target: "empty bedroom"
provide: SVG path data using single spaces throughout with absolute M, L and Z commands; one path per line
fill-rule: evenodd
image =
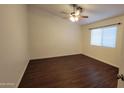
M 0 87 L 3 88 L 123 88 L 124 86 L 124 50 L 124 4 L 0 4 L 0 66 Z

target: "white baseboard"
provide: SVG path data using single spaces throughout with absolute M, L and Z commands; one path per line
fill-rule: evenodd
M 88 54 L 83 54 L 82 52 L 82 54 L 95 59 L 101 61 L 105 63 L 113 66 L 119 68 L 117 65 L 113 64 L 110 64 L 112 63 L 105 60 L 92 56 Z
M 23 70 L 17 83 L 15 87 L 18 88 L 19 85 L 25 72 L 28 65 L 30 59 L 26 60 L 28 61 Z
M 79 52 L 80 53 L 74 53 L 68 54 L 58 55 L 50 56 L 38 57 L 33 57 L 29 60 L 33 60 L 42 59 L 50 58 L 59 57 L 68 56 L 72 55 L 83 54 Z

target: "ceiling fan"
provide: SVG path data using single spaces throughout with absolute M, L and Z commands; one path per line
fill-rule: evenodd
M 76 22 L 84 18 L 88 18 L 88 16 L 83 16 L 81 15 L 84 9 L 76 4 L 72 4 L 71 7 L 72 5 L 73 11 L 70 13 L 68 13 L 63 11 L 62 13 L 67 15 L 69 19 L 73 22 Z

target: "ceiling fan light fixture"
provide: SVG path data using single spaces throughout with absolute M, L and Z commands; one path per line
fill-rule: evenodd
M 76 23 L 79 19 L 76 15 L 75 20 Z
M 79 20 L 78 16 L 73 16 L 71 15 L 69 19 L 73 22 L 77 22 Z

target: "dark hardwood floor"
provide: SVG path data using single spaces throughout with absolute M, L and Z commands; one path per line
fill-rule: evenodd
M 117 80 L 118 68 L 115 67 L 104 63 L 89 57 L 84 55 L 78 54 L 79 55 L 74 55 L 59 57 L 43 59 L 35 60 L 30 61 L 26 70 L 19 86 L 21 88 L 116 88 L 117 86 Z

